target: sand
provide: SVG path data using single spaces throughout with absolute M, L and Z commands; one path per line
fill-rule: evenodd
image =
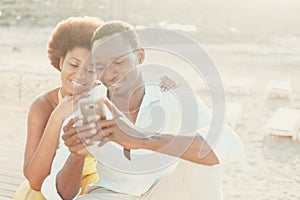
M 234 200 L 238 199 L 249 200 L 256 199 L 261 200 L 300 199 L 300 142 L 295 142 L 289 139 L 266 137 L 264 126 L 271 115 L 279 107 L 300 108 L 299 102 L 300 98 L 300 59 L 299 55 L 300 49 L 299 37 L 286 35 L 270 37 L 267 43 L 243 40 L 241 41 L 229 41 L 225 38 L 223 43 L 215 43 L 211 40 L 201 41 L 202 45 L 216 64 L 225 85 L 231 80 L 243 77 L 253 79 L 254 83 L 248 94 L 227 94 L 227 101 L 240 103 L 243 111 L 236 130 L 242 141 L 245 149 L 245 159 L 241 162 L 224 166 L 224 199 Z M 26 118 L 30 104 L 37 95 L 44 91 L 60 84 L 59 75 L 48 63 L 46 51 L 46 43 L 54 26 L 37 27 L 27 26 L 19 27 L 0 27 L 0 92 L 0 130 L 2 146 L 15 148 L 19 159 L 16 170 L 22 171 L 22 160 L 26 134 Z M 270 79 L 281 81 L 289 81 L 292 88 L 292 94 L 290 99 L 268 99 L 266 90 L 267 84 Z M 209 95 L 205 92 L 201 92 L 199 86 L 192 81 L 193 87 L 202 98 L 209 104 Z M 171 65 L 176 66 L 177 62 L 170 60 Z M 157 59 L 163 61 L 162 56 Z

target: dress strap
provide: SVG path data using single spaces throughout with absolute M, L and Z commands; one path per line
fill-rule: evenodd
M 58 100 L 60 103 L 63 99 L 61 92 L 61 87 L 58 91 Z

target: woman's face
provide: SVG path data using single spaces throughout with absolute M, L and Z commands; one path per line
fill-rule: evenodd
M 62 58 L 60 61 L 61 76 L 62 84 L 62 91 L 63 95 L 72 95 L 77 94 L 87 89 L 90 89 L 93 82 L 95 78 L 95 71 L 91 61 L 90 55 L 90 51 L 88 49 L 80 47 L 76 47 L 69 51 L 68 51 L 64 59 Z

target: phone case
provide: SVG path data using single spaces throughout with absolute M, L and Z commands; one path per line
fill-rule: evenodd
M 101 119 L 106 119 L 106 114 L 105 114 L 103 98 L 99 99 L 84 99 L 79 101 L 81 113 L 84 117 L 83 119 L 83 123 L 87 123 L 93 121 L 95 121 Z

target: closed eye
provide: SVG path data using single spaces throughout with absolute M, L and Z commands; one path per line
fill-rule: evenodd
M 91 73 L 95 73 L 95 69 L 93 65 L 87 65 L 89 66 L 84 66 L 83 68 L 85 72 Z
M 123 57 L 121 58 L 120 58 L 114 61 L 116 62 L 113 63 L 117 64 L 120 64 L 124 62 L 125 59 Z
M 104 69 L 104 67 L 99 67 L 97 68 L 96 66 L 96 70 L 99 71 L 103 71 Z
M 89 68 L 85 70 L 89 73 L 95 73 L 95 72 L 94 68 L 90 68 L 89 70 Z
M 79 65 L 70 63 L 71 66 L 75 68 L 79 67 Z
M 123 59 L 122 61 L 115 61 L 115 64 L 119 64 L 123 63 Z

